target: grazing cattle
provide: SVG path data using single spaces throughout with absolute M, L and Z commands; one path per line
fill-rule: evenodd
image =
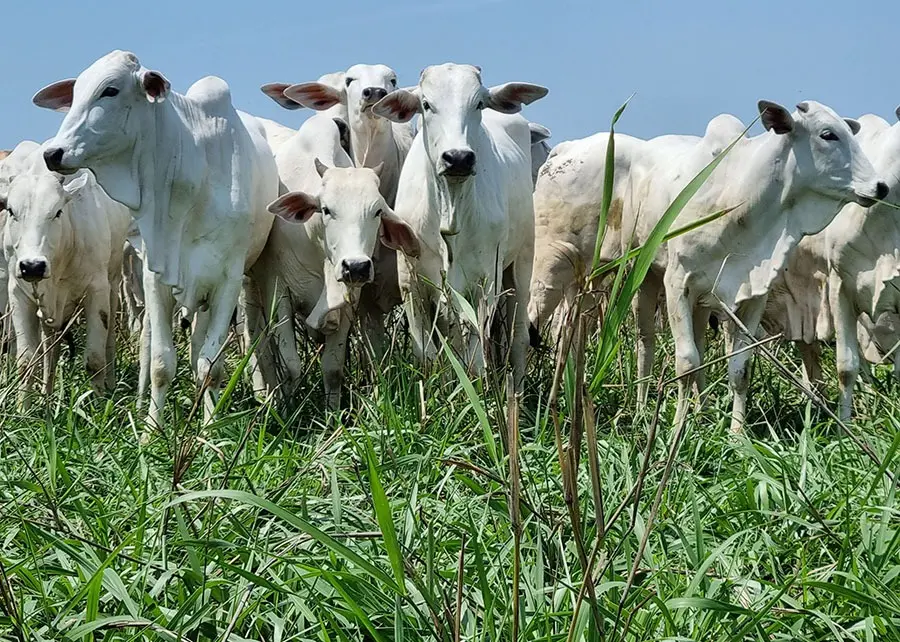
M 534 222 L 530 155 L 531 135 L 527 121 L 517 114 L 523 107 L 548 94 L 545 88 L 527 83 L 510 83 L 489 89 L 483 87 L 480 69 L 466 65 L 447 64 L 425 68 L 415 89 L 392 91 L 373 108 L 375 114 L 403 123 L 421 113 L 420 128 L 401 174 L 395 210 L 398 216 L 410 225 L 422 246 L 419 258 L 397 257 L 400 284 L 414 348 L 421 358 L 432 358 L 436 351 L 433 334 L 435 320 L 459 350 L 465 345 L 465 358 L 470 368 L 480 371 L 485 365 L 484 340 L 490 339 L 490 325 L 502 293 L 506 293 L 506 325 L 516 389 L 522 389 L 528 340 L 527 309 L 534 248 Z M 444 283 L 465 299 L 479 318 L 471 319 L 455 295 L 441 301 L 440 285 Z
M 896 375 L 900 372 L 897 346 L 900 336 L 900 227 L 896 206 L 900 201 L 900 123 L 890 124 L 879 116 L 867 115 L 860 118 L 859 144 L 872 161 L 879 176 L 886 177 L 889 192 L 877 195 L 881 199 L 890 194 L 890 204 L 848 203 L 823 232 L 802 241 L 779 278 L 779 287 L 767 309 L 764 321 L 768 329 L 783 332 L 786 338 L 796 341 L 802 355 L 806 379 L 815 385 L 820 379 L 819 342 L 835 337 L 837 367 L 840 390 L 840 416 L 846 420 L 852 413 L 852 394 L 862 358 L 872 362 L 879 362 L 890 355 Z
M 5 232 L 7 213 L 4 207 L 0 207 L 0 348 L 14 353 L 14 335 L 8 309 L 8 259 L 5 253 Z M 31 155 L 40 147 L 39 143 L 32 141 L 22 141 L 13 150 L 2 152 L 3 156 L 0 160 L 0 200 L 5 201 L 8 194 L 9 186 L 14 177 L 28 168 Z
M 198 314 L 192 338 L 192 356 L 198 383 L 209 391 L 218 389 L 223 370 L 221 355 L 241 288 L 243 271 L 254 263 L 265 243 L 273 218 L 265 208 L 278 194 L 277 171 L 261 125 L 251 117 L 234 110 L 228 85 L 219 78 L 207 77 L 194 84 L 184 96 L 173 91 L 163 74 L 144 68 L 133 53 L 114 51 L 88 67 L 78 78 L 57 82 L 39 91 L 33 99 L 38 106 L 69 112 L 43 155 L 49 169 L 64 172 L 89 167 L 100 185 L 112 198 L 128 207 L 138 223 L 144 248 L 144 286 L 148 310 L 142 337 L 142 383 L 149 377 L 152 392 L 147 422 L 160 427 L 167 390 L 175 374 L 175 352 L 172 330 L 174 305 Z M 211 395 L 206 394 L 205 407 L 208 419 L 213 408 Z
M 761 100 L 758 107 L 767 133 L 738 143 L 679 216 L 675 226 L 684 226 L 706 215 L 728 208 L 737 208 L 724 216 L 669 242 L 664 282 L 669 322 L 675 341 L 676 371 L 679 376 L 679 421 L 685 416 L 689 390 L 699 382 L 693 374 L 702 363 L 702 339 L 710 312 L 724 307 L 734 313 L 752 336 L 747 336 L 730 321 L 725 324 L 728 351 L 734 355 L 729 359 L 729 380 L 734 396 L 731 429 L 740 432 L 745 420 L 751 351 L 747 349 L 760 323 L 771 284 L 802 237 L 820 232 L 834 217 L 843 203 L 852 200 L 865 204 L 887 195 L 888 187 L 879 177 L 853 135 L 860 125 L 855 121 L 842 119 L 829 108 L 813 101 L 801 102 L 793 114 L 776 104 Z M 641 216 L 652 216 L 656 213 L 644 211 Z
M 85 365 L 95 391 L 99 393 L 115 386 L 115 321 L 121 277 L 123 247 L 131 217 L 127 208 L 111 200 L 97 184 L 90 172 L 82 171 L 63 182 L 63 177 L 52 173 L 39 163 L 12 179 L 4 204 L 8 212 L 4 235 L 5 251 L 10 278 L 9 291 L 11 315 L 16 336 L 16 355 L 19 372 L 21 402 L 28 403 L 28 392 L 35 384 L 36 357 L 43 355 L 44 394 L 52 393 L 61 339 L 60 335 L 79 309 L 84 309 L 86 332 Z

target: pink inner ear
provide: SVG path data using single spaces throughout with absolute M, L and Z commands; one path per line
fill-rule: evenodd
M 34 104 L 40 107 L 60 111 L 66 111 L 70 108 L 73 101 L 73 95 L 75 79 L 67 79 L 52 84 L 40 90 L 32 99 Z
M 385 217 L 386 218 L 382 218 L 381 233 L 381 239 L 383 244 L 388 247 L 402 252 L 408 256 L 414 258 L 418 258 L 420 254 L 420 248 L 418 240 L 410 227 L 401 221 Z
M 169 83 L 159 72 L 153 71 L 147 71 L 142 78 L 142 85 L 148 97 L 155 99 L 159 98 L 165 95 L 169 88 Z
M 312 82 L 314 83 L 305 83 L 291 86 L 284 90 L 284 95 L 300 104 L 318 110 L 325 110 L 341 102 L 341 97 L 339 92 L 335 89 L 322 83 Z
M 282 196 L 268 206 L 268 211 L 288 221 L 305 222 L 318 210 L 318 202 L 303 192 L 291 192 Z

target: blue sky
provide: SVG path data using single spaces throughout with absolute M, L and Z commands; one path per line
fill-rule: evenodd
M 796 0 L 665 2 L 661 0 L 636 0 L 602 4 L 599 0 L 507 0 L 297 1 L 157 0 L 141 3 L 82 0 L 78 3 L 6 1 L 0 20 L 3 27 L 3 52 L 0 56 L 0 148 L 9 148 L 24 138 L 43 140 L 54 134 L 62 115 L 32 107 L 29 97 L 44 84 L 75 75 L 100 56 L 117 47 L 134 51 L 145 66 L 162 71 L 180 92 L 208 73 L 221 76 L 230 84 L 237 107 L 297 127 L 305 113 L 284 111 L 259 92 L 258 86 L 271 81 L 304 82 L 360 62 L 388 64 L 398 71 L 401 85 L 414 85 L 423 66 L 449 61 L 479 64 L 487 85 L 522 79 L 550 87 L 550 96 L 526 109 L 526 116 L 551 128 L 556 142 L 606 130 L 612 113 L 632 92 L 636 94 L 618 129 L 643 138 L 666 133 L 701 133 L 711 117 L 729 111 L 748 123 L 755 115 L 755 103 L 760 97 L 791 106 L 803 99 L 821 100 L 847 117 L 873 112 L 892 120 L 900 95 L 897 77 L 896 27 L 900 22 L 900 3 L 883 1 L 860 3 Z

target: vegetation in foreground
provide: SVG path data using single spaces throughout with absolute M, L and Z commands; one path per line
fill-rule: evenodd
M 414 370 L 406 346 L 399 344 L 376 380 L 358 371 L 344 418 L 323 426 L 319 375 L 314 365 L 290 417 L 254 402 L 246 384 L 239 380 L 229 410 L 201 435 L 199 418 L 188 418 L 194 395 L 183 357 L 170 431 L 140 446 L 141 414 L 134 409 L 135 354 L 121 350 L 122 384 L 108 400 L 93 397 L 77 360 L 66 364 L 53 398 L 23 414 L 16 412 L 11 372 L 2 390 L 0 630 L 4 639 L 21 640 L 510 640 L 518 608 L 518 640 L 900 640 L 900 511 L 891 477 L 900 473 L 898 408 L 887 371 L 860 395 L 853 432 L 872 446 L 880 467 L 767 360 L 759 358 L 754 379 L 753 433 L 737 439 L 728 434 L 728 400 L 724 365 L 710 366 L 711 402 L 691 417 L 677 454 L 670 459 L 675 386 L 664 388 L 660 406 L 635 411 L 630 350 L 622 350 L 605 383 L 590 398 L 596 418 L 598 476 L 592 477 L 587 447 L 581 443 L 576 490 L 566 495 L 553 423 L 547 411 L 553 372 L 552 356 L 536 355 L 518 416 L 520 485 L 510 473 L 505 387 L 460 380 L 451 362 L 428 378 Z M 563 447 L 568 448 L 575 404 L 574 363 L 569 361 L 558 401 Z M 795 372 L 798 361 L 787 347 L 773 355 Z M 660 348 L 663 380 L 671 371 L 670 345 Z M 587 373 L 596 365 L 597 342 L 587 350 Z

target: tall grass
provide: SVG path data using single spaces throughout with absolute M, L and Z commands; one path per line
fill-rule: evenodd
M 673 424 L 674 396 L 661 386 L 653 409 L 636 413 L 633 355 L 619 347 L 633 340 L 624 313 L 638 276 L 624 261 L 613 268 L 620 288 L 607 310 L 621 306 L 619 328 L 591 336 L 578 314 L 566 341 L 585 350 L 533 357 L 524 395 L 517 400 L 504 385 L 471 381 L 452 352 L 427 375 L 417 370 L 400 331 L 379 373 L 352 372 L 347 412 L 326 423 L 318 372 L 311 368 L 292 413 L 254 403 L 248 384 L 235 377 L 216 423 L 201 433 L 199 417 L 190 417 L 196 394 L 183 364 L 171 396 L 169 430 L 142 446 L 140 416 L 134 408 L 135 350 L 122 338 L 120 387 L 107 399 L 94 397 L 77 361 L 63 363 L 54 396 L 23 414 L 15 409 L 11 371 L 0 389 L 0 535 L 0 635 L 9 640 L 484 640 L 900 640 L 900 506 L 889 473 L 897 475 L 900 417 L 888 374 L 877 368 L 875 385 L 861 391 L 854 431 L 871 446 L 879 466 L 784 375 L 798 371 L 797 358 L 775 343 L 757 366 L 749 436 L 730 437 L 725 367 L 720 361 L 710 366 L 711 403 L 689 420 L 683 445 Z M 658 348 L 661 381 L 671 376 L 671 342 Z M 633 253 L 637 266 L 653 247 Z M 830 372 L 827 394 L 835 395 L 835 376 Z

